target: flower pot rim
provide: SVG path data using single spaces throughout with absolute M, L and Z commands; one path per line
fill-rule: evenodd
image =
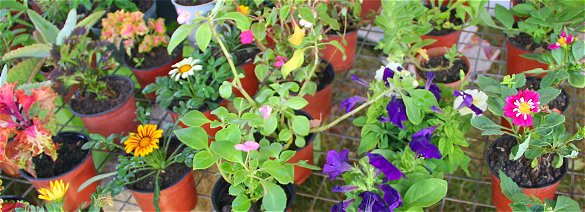
M 193 5 L 187 6 L 189 5 L 183 5 L 176 2 L 176 0 L 171 0 L 171 2 L 175 5 L 177 5 L 185 7 L 193 7 L 206 6 L 210 4 L 215 4 L 215 0 L 214 2 L 213 0 L 207 3 L 197 5 Z
M 172 184 L 168 187 L 164 189 L 160 190 L 160 192 L 167 190 L 176 186 L 185 179 L 191 174 L 192 175 L 194 171 L 192 168 L 187 172 L 178 180 Z M 133 189 L 127 186 L 125 186 L 123 187 L 133 192 L 144 194 L 154 194 L 154 191 L 149 191 Z M 184 166 L 186 165 L 182 164 L 180 165 L 184 165 Z
M 158 69 L 168 65 L 170 63 L 174 61 L 178 58 L 182 58 L 183 57 L 182 52 L 176 52 L 179 50 L 178 49 L 182 48 L 182 44 L 178 46 L 177 46 L 173 52 L 168 56 L 173 56 L 174 52 L 175 53 L 178 53 L 177 57 L 172 57 L 166 62 L 160 65 L 148 68 L 138 68 L 134 67 L 127 63 L 127 61 L 126 57 L 129 57 L 125 54 L 124 53 L 123 62 L 122 60 L 123 66 L 130 68 L 133 71 L 146 72 Z
M 0 199 L 4 200 L 15 201 L 15 200 L 18 201 L 28 202 L 25 198 L 17 195 L 0 195 Z
M 130 83 L 131 90 L 128 92 L 133 95 L 131 95 L 126 99 L 119 104 L 108 110 L 99 113 L 91 114 L 83 114 L 79 113 L 73 109 L 73 107 L 69 103 L 69 108 L 71 112 L 75 115 L 79 117 L 95 117 L 107 114 L 116 110 L 120 108 L 124 105 L 131 99 L 134 97 L 134 93 L 135 85 L 133 81 L 128 77 L 119 75 L 110 75 L 103 78 L 101 79 L 110 78 L 114 78 L 123 79 L 129 81 Z
M 278 185 L 282 187 L 285 193 L 285 195 L 287 194 L 287 190 L 289 191 L 288 193 L 291 197 L 289 199 L 287 195 L 287 203 L 285 208 L 285 212 L 287 208 L 288 209 L 292 208 L 296 195 L 296 186 L 294 183 L 295 182 L 284 185 L 280 184 L 281 183 L 275 183 Z M 219 189 L 220 191 L 219 185 L 221 184 L 225 184 L 230 185 L 227 187 L 229 191 L 229 186 L 232 186 L 221 176 L 219 176 L 219 177 L 214 184 L 211 195 L 210 200 L 211 198 L 213 208 L 217 211 L 221 211 L 222 210 L 218 210 L 216 206 L 219 206 L 219 202 L 215 202 L 214 194 L 218 194 L 215 192 L 220 192 Z
M 507 36 L 505 36 L 506 45 L 509 46 L 528 52 L 528 53 L 525 54 L 533 54 L 536 52 L 523 48 L 525 47 L 518 46 L 511 42 L 509 37 Z M 532 37 L 531 40 L 533 40 Z M 539 60 L 534 60 L 537 61 Z M 522 55 L 521 53 L 520 55 Z
M 89 149 L 88 152 L 84 158 L 75 166 L 70 170 L 59 175 L 51 177 L 43 178 L 36 178 L 32 177 L 29 173 L 21 169 L 18 170 L 21 175 L 22 176 L 29 181 L 51 181 L 56 180 L 63 177 L 76 170 L 89 160 L 92 158 L 92 149 Z M 85 143 L 89 142 L 92 139 L 84 133 L 80 132 L 72 131 L 62 131 L 57 134 L 56 137 L 60 136 L 62 134 L 76 134 L 82 136 L 86 141 Z
M 540 186 L 523 186 L 517 183 L 520 188 L 527 189 L 533 189 L 544 188 L 555 184 L 560 182 L 568 172 L 568 160 L 567 158 L 563 158 L 563 164 L 560 169 L 561 169 L 561 174 L 558 178 L 551 182 L 547 184 Z M 493 149 L 496 145 L 497 143 L 502 142 L 502 138 L 507 137 L 513 137 L 509 135 L 504 135 L 502 136 L 501 136 L 493 142 L 490 147 L 486 150 L 486 154 L 484 154 L 484 159 L 487 163 L 487 166 L 489 170 L 491 175 L 495 175 L 496 179 L 500 180 L 499 175 L 495 173 L 494 168 L 490 166 L 488 155 L 489 155 L 488 152 Z

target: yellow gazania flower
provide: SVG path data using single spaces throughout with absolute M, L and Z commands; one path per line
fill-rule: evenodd
M 38 196 L 39 199 L 41 199 L 49 201 L 58 201 L 62 200 L 68 189 L 69 185 L 69 183 L 64 184 L 62 180 L 56 180 L 50 182 L 50 187 L 49 189 L 45 188 L 42 188 L 38 190 L 39 195 Z
M 124 142 L 126 153 L 134 152 L 134 157 L 141 156 L 145 156 L 153 152 L 154 150 L 159 148 L 159 140 L 162 136 L 163 130 L 157 130 L 157 125 L 151 124 L 144 125 L 139 125 L 138 130 L 137 128 L 138 133 L 131 133 L 128 139 Z
M 244 5 L 240 5 L 238 8 L 238 11 L 243 14 L 246 15 L 248 15 L 249 11 L 250 10 L 248 6 Z
M 305 36 L 304 30 L 303 30 L 297 25 L 296 27 L 295 25 L 294 34 L 287 40 L 291 43 L 296 46 L 299 46 L 302 42 Z

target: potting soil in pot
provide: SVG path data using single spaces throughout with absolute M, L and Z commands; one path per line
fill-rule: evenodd
M 512 148 L 517 142 L 515 138 L 510 136 L 506 136 L 498 139 L 503 139 L 503 141 L 496 144 L 495 149 L 488 151 L 488 165 L 493 169 L 494 173 L 498 173 L 499 170 L 501 170 L 521 187 L 540 187 L 548 185 L 555 181 L 562 176 L 562 171 L 563 167 L 556 169 L 552 167 L 552 157 L 543 156 L 536 169 L 531 167 L 531 161 L 523 157 L 517 160 L 509 160 L 509 156 Z
M 86 156 L 89 152 L 89 150 L 83 150 L 81 149 L 85 142 L 85 141 L 80 139 L 79 141 L 67 141 L 59 140 L 55 142 L 58 143 L 59 147 L 57 151 L 58 157 L 56 161 L 54 161 L 49 157 L 43 154 L 40 156 L 32 158 L 35 165 L 35 170 L 38 178 L 48 178 L 58 176 L 67 172 L 71 170 L 81 163 Z
M 547 106 L 551 109 L 557 109 L 561 112 L 565 111 L 568 105 L 568 100 L 569 98 L 564 90 L 562 90 L 560 94 L 554 99 L 547 104 Z M 526 89 L 539 90 L 540 88 L 541 79 L 536 77 L 527 77 L 525 86 L 522 87 L 522 89 Z
M 140 11 L 145 12 L 149 10 L 153 5 L 153 2 L 156 0 L 133 0 L 132 2 L 137 6 Z
M 213 0 L 176 0 L 176 3 L 180 5 L 187 6 L 194 6 L 203 4 L 211 2 Z
M 174 184 L 178 182 L 184 177 L 186 173 L 190 172 L 192 169 L 186 166 L 182 163 L 176 163 L 171 165 L 166 169 L 164 173 L 161 173 L 159 181 L 160 185 L 160 189 L 163 190 L 174 185 Z M 154 191 L 155 183 L 155 179 L 156 175 L 152 175 L 142 180 L 128 186 L 128 188 L 141 191 L 150 191 L 150 192 Z M 147 171 L 141 171 L 136 174 L 136 179 L 146 175 L 151 172 Z
M 459 77 L 460 70 L 463 70 L 466 74 L 469 70 L 469 68 L 463 60 L 459 58 L 454 61 L 452 66 L 448 70 L 434 71 L 435 75 L 433 82 L 438 83 L 452 83 L 460 80 L 460 75 Z M 442 54 L 441 56 L 430 57 L 429 60 L 420 65 L 424 68 L 428 68 L 430 69 L 438 67 L 447 67 L 449 64 L 449 60 L 445 58 Z M 418 72 L 422 78 L 426 80 L 426 71 L 422 70 Z
M 159 46 L 152 49 L 152 51 L 144 53 L 133 52 L 133 56 L 130 59 L 126 54 L 125 59 L 126 63 L 132 67 L 139 69 L 146 69 L 160 66 L 169 63 L 172 59 L 177 58 L 181 51 L 173 51 L 172 55 L 168 54 L 166 47 Z M 140 67 L 136 67 L 137 64 L 132 58 L 145 58 L 141 63 Z
M 433 30 L 431 32 L 427 33 L 427 35 L 434 36 L 439 36 L 448 34 L 457 30 L 452 29 L 446 29 L 436 30 L 433 26 Z M 449 18 L 449 22 L 453 23 L 455 26 L 459 26 L 463 25 L 463 20 L 460 19 L 455 16 L 456 14 L 456 10 L 451 10 L 451 14 Z M 442 6 L 441 11 L 443 11 L 443 12 L 447 10 L 447 8 Z M 426 7 L 431 7 L 429 6 L 428 6 Z
M 103 112 L 111 109 L 123 103 L 134 94 L 130 92 L 133 88 L 132 89 L 132 83 L 122 78 L 108 78 L 106 82 L 107 86 L 117 92 L 115 97 L 110 99 L 102 100 L 96 100 L 96 94 L 90 94 L 84 97 L 77 93 L 71 101 L 71 106 L 77 113 L 84 114 L 95 114 Z
M 537 44 L 534 42 L 530 35 L 527 34 L 523 32 L 521 32 L 521 33 L 515 36 L 509 37 L 508 40 L 513 45 L 534 53 L 541 53 L 545 51 L 547 46 L 545 43 Z
M 253 60 L 256 55 L 261 52 L 256 48 L 254 47 L 248 47 L 241 49 L 237 50 L 234 52 L 232 53 L 235 55 L 236 61 L 235 65 L 236 67 L 244 64 L 249 60 L 251 59 Z

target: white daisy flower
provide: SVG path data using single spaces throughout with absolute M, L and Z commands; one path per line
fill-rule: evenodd
M 463 91 L 465 92 L 463 93 L 471 95 L 472 99 L 472 101 L 471 105 L 475 106 L 476 107 L 482 111 L 486 111 L 488 107 L 488 97 L 484 92 L 480 91 L 477 89 L 468 89 Z M 473 117 L 477 115 L 474 111 L 469 108 L 471 107 L 462 107 L 462 108 L 458 110 L 461 115 L 473 114 Z M 464 96 L 457 96 L 455 100 L 454 101 L 454 108 L 456 109 L 460 107 L 464 100 Z
M 194 72 L 202 70 L 203 67 L 200 65 L 196 65 L 201 61 L 198 59 L 194 59 L 191 57 L 187 58 L 186 58 L 172 66 L 173 69 L 169 72 L 169 75 L 177 81 L 182 78 L 185 79 L 189 76 L 194 75 Z

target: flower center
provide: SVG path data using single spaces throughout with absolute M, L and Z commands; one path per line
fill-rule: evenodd
M 529 114 L 531 111 L 531 106 L 526 102 L 522 102 L 521 104 L 520 102 L 519 108 L 518 106 L 520 113 L 525 114 Z
M 151 138 L 147 137 L 141 139 L 139 144 L 141 147 L 145 147 L 149 145 L 151 141 Z
M 565 44 L 566 46 L 566 38 L 565 37 L 561 37 L 558 39 L 558 43 L 564 46 Z
M 192 67 L 191 65 L 183 65 L 179 68 L 179 72 L 184 73 L 189 71 Z

